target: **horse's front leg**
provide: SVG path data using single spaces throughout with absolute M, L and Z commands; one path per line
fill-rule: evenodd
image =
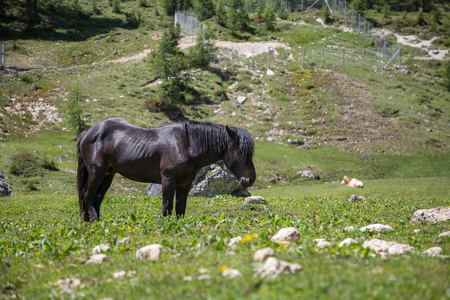
M 185 214 L 187 199 L 191 186 L 192 185 L 188 185 L 188 187 L 178 188 L 176 190 L 176 213 L 177 219 L 178 219 Z
M 174 177 L 170 177 L 162 175 L 162 210 L 163 216 L 168 216 L 172 214 L 173 208 L 173 199 L 175 194 L 176 184 L 176 180 Z

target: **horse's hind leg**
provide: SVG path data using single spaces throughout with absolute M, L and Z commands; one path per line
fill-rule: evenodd
M 176 180 L 174 177 L 170 177 L 163 175 L 162 176 L 162 208 L 163 216 L 168 216 L 172 214 L 173 208 L 173 199 L 175 194 L 176 184 Z
M 100 217 L 100 207 L 103 200 L 107 191 L 111 185 L 112 182 L 114 177 L 114 174 L 110 175 L 106 175 L 97 190 L 96 199 L 95 197 L 94 207 L 97 213 L 98 220 Z
M 96 200 L 99 188 L 104 179 L 105 175 L 106 168 L 97 168 L 89 169 L 89 174 L 87 184 L 85 195 L 84 199 L 89 221 L 98 221 L 99 217 L 98 212 L 96 208 Z M 85 212 L 85 221 L 86 219 L 86 210 Z
M 185 214 L 187 199 L 190 189 L 191 185 L 187 186 L 189 187 L 177 188 L 176 193 L 176 214 L 177 218 L 179 218 Z

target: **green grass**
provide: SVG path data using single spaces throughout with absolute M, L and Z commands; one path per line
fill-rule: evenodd
M 198 298 L 231 299 L 257 298 L 261 299 L 323 298 L 346 299 L 350 296 L 355 299 L 372 298 L 395 299 L 407 297 L 412 299 L 443 298 L 448 293 L 446 279 L 449 275 L 448 260 L 450 241 L 447 237 L 437 240 L 438 233 L 450 230 L 448 221 L 426 226 L 409 223 L 412 213 L 418 209 L 449 205 L 448 187 L 444 180 L 436 180 L 432 190 L 427 187 L 431 180 L 426 179 L 424 184 L 418 185 L 418 181 L 368 181 L 368 202 L 350 204 L 345 197 L 339 197 L 344 187 L 328 184 L 330 193 L 337 196 L 318 196 L 317 192 L 306 196 L 300 189 L 285 198 L 271 197 L 265 207 L 244 207 L 240 198 L 221 196 L 210 199 L 189 198 L 186 218 L 180 220 L 160 217 L 161 199 L 108 194 L 103 204 L 101 221 L 89 225 L 84 232 L 74 196 L 23 196 L 0 199 L 0 279 L 3 297 L 42 298 L 79 298 L 86 297 L 122 299 Z M 252 260 L 255 250 L 268 246 L 275 248 L 277 258 L 303 265 L 303 270 L 295 275 L 281 275 L 272 281 L 253 277 L 254 271 L 260 264 Z M 370 256 L 371 252 L 361 247 L 363 241 L 374 238 L 412 245 L 416 250 L 403 257 L 392 257 L 385 260 Z M 279 229 L 290 226 L 297 228 L 302 234 L 301 239 L 286 246 L 273 243 L 270 239 Z M 158 242 L 163 246 L 161 258 L 153 262 L 137 260 L 134 253 L 139 247 Z M 88 267 L 84 264 L 90 256 L 94 245 L 109 243 L 108 262 Z M 385 233 L 359 232 L 359 228 L 372 223 L 390 224 L 396 231 Z M 80 279 L 82 284 L 67 295 L 56 283 L 59 279 Z M 441 246 L 444 257 L 428 258 L 420 253 L 432 246 Z M 225 268 L 237 268 L 243 275 L 234 279 L 223 278 L 220 271 Z M 359 244 L 340 249 L 337 244 L 348 236 L 359 240 Z M 246 242 L 227 249 L 227 240 L 238 235 L 246 237 Z M 333 243 L 331 247 L 320 250 L 315 247 L 314 238 L 324 238 Z M 112 273 L 122 271 L 135 271 L 129 277 L 113 278 Z M 201 268 L 209 270 L 210 279 L 198 280 Z M 130 244 L 120 245 L 117 241 L 125 237 L 130 237 Z M 351 224 L 358 228 L 353 232 L 346 232 L 343 228 Z M 411 184 L 418 191 L 414 194 L 410 193 Z M 191 276 L 193 281 L 184 281 L 185 276 Z M 419 233 L 414 233 L 413 229 L 420 229 Z

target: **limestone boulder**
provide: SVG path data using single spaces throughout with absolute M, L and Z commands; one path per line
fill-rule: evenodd
M 428 223 L 436 223 L 438 222 L 450 220 L 450 207 L 436 207 L 438 208 L 427 209 L 417 210 L 413 215 L 410 222 L 412 223 L 419 222 L 423 224 Z
M 137 250 L 136 254 L 136 258 L 140 259 L 155 260 L 159 259 L 162 248 L 163 247 L 159 244 L 150 244 L 152 245 L 148 245 Z
M 286 227 L 288 228 L 283 228 L 276 233 L 271 239 L 272 241 L 277 243 L 294 241 L 295 242 L 299 240 L 301 236 L 299 232 L 295 228 L 291 227 Z
M 90 259 L 85 263 L 88 264 L 100 264 L 107 261 L 108 259 L 107 255 L 103 254 L 95 254 L 90 257 Z
M 11 186 L 9 184 L 1 171 L 0 172 L 0 197 L 11 196 L 12 194 Z
M 283 273 L 288 274 L 294 274 L 299 272 L 302 268 L 301 264 L 290 263 L 283 261 L 279 260 L 274 257 L 268 257 L 262 267 L 256 270 L 255 277 L 259 277 L 273 279 Z
M 428 255 L 429 256 L 433 257 L 437 256 L 442 253 L 442 248 L 440 247 L 432 247 L 428 249 L 423 252 L 423 253 Z
M 272 257 L 275 256 L 275 251 L 274 249 L 270 247 L 268 247 L 261 249 L 257 250 L 254 254 L 254 260 L 257 261 L 265 261 L 268 257 Z
M 361 230 L 362 232 L 367 230 L 371 232 L 377 232 L 390 231 L 394 231 L 394 230 L 391 226 L 383 224 L 370 224 L 370 225 L 360 228 L 360 232 Z
M 193 183 L 189 194 L 190 196 L 207 197 L 212 197 L 223 194 L 229 194 L 240 197 L 246 197 L 250 196 L 249 191 L 241 186 L 239 181 L 235 176 L 225 165 L 223 161 L 221 161 L 204 168 L 200 171 Z M 155 184 L 151 183 L 147 185 L 146 194 L 148 196 L 158 196 L 162 195 L 162 189 L 161 184 Z

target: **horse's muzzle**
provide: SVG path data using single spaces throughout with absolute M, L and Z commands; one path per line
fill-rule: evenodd
M 240 184 L 245 188 L 249 187 L 253 185 L 255 181 L 255 178 L 249 177 L 250 178 L 244 177 L 243 176 L 240 180 Z

